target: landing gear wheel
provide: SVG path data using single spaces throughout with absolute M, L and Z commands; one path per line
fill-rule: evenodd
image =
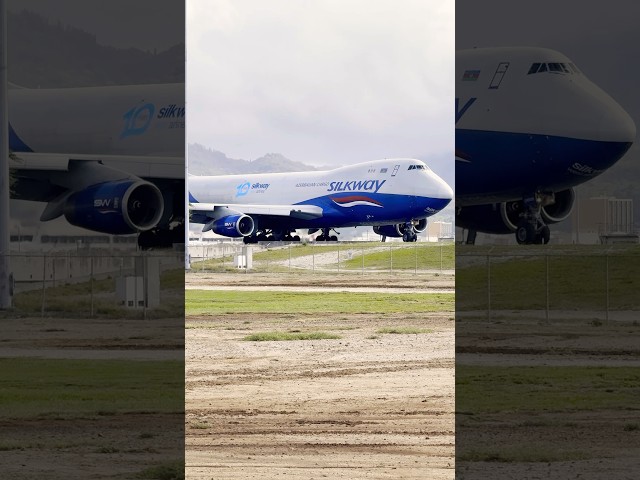
M 172 247 L 174 243 L 184 242 L 184 230 L 177 227 L 173 229 L 164 229 L 158 228 L 146 231 L 140 232 L 138 236 L 138 245 L 141 250 L 159 249 Z
M 536 234 L 534 226 L 527 222 L 519 224 L 516 231 L 516 239 L 518 244 L 532 244 L 535 240 Z
M 541 238 L 543 244 L 548 244 L 550 240 L 550 231 L 549 227 L 546 225 L 544 226 L 543 226 L 540 232 Z
M 316 241 L 338 241 L 337 236 L 333 235 L 334 236 L 330 235 L 331 229 L 329 228 L 322 228 L 322 233 L 318 236 L 316 237 Z
M 413 242 L 417 241 L 417 236 L 415 232 L 409 230 L 405 230 L 402 237 L 403 238 L 403 242 Z

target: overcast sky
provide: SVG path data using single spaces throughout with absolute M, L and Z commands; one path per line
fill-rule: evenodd
M 99 44 L 121 48 L 135 47 L 140 49 L 160 52 L 184 41 L 184 0 L 11 0 L 7 0 L 7 8 L 11 11 L 29 10 L 46 18 L 52 23 L 60 22 L 96 35 L 96 39 Z
M 301 1 L 293 0 L 187 0 L 187 139 L 221 151 L 231 157 L 251 160 L 272 152 L 282 153 L 291 159 L 317 165 L 340 165 L 387 157 L 433 157 L 453 159 L 454 141 L 454 2 L 449 0 L 348 0 Z
M 540 46 L 560 51 L 569 57 L 586 76 L 615 99 L 633 118 L 640 134 L 640 104 L 638 90 L 640 79 L 640 65 L 637 60 L 640 56 L 640 2 L 632 0 L 617 0 L 613 2 L 604 2 L 597 0 L 539 0 L 535 2 L 514 2 L 510 0 L 456 0 L 456 49 L 497 46 Z M 621 162 L 633 162 L 639 150 L 637 141 Z M 604 175 L 615 174 L 617 169 L 613 168 Z

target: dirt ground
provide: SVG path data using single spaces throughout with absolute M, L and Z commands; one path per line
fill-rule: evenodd
M 16 401 L 3 387 L 0 421 L 0 463 L 2 467 L 1 477 L 15 480 L 41 478 L 82 479 L 108 478 L 113 479 L 133 478 L 148 467 L 154 467 L 181 458 L 184 445 L 184 419 L 181 412 L 171 413 L 140 411 L 121 413 L 109 411 L 93 412 L 89 405 L 85 411 L 57 413 L 49 404 L 49 389 L 62 387 L 48 378 L 40 378 L 35 370 L 22 386 L 31 392 L 22 401 L 36 403 L 32 415 L 15 414 L 6 405 Z M 157 319 L 152 321 L 137 319 L 38 318 L 24 317 L 20 318 L 3 318 L 0 323 L 0 359 L 37 359 L 46 362 L 50 359 L 85 360 L 131 360 L 132 370 L 138 361 L 183 361 L 182 319 Z M 74 377 L 74 371 L 69 371 L 64 383 L 76 388 L 91 379 L 82 376 Z M 0 386 L 17 387 L 0 374 Z M 88 388 L 86 402 L 90 404 L 94 390 Z M 120 388 L 117 381 L 113 388 Z
M 571 407 L 573 398 L 580 399 L 593 393 L 569 391 L 561 384 L 547 383 L 544 388 L 561 392 L 555 405 L 542 409 L 480 413 L 459 411 L 456 420 L 456 441 L 459 455 L 474 450 L 482 452 L 482 461 L 457 461 L 456 478 L 463 480 L 494 478 L 538 479 L 543 478 L 576 478 L 592 480 L 603 478 L 636 479 L 640 470 L 640 409 L 636 401 L 623 408 L 608 408 L 576 409 Z M 491 321 L 481 318 L 465 318 L 456 322 L 456 366 L 505 367 L 613 367 L 640 368 L 640 330 L 636 320 L 613 322 L 597 322 L 586 312 L 574 312 L 573 317 L 549 322 L 540 321 L 539 315 L 506 313 Z M 504 460 L 513 454 L 540 458 L 536 461 Z M 601 388 L 615 396 L 618 386 L 610 382 Z M 505 374 L 500 382 L 507 383 L 513 380 Z M 473 411 L 473 404 L 464 407 Z M 489 390 L 493 387 L 488 383 L 485 388 Z
M 285 317 L 274 315 L 228 315 L 217 317 L 187 317 L 186 344 L 186 478 L 246 479 L 301 478 L 451 479 L 454 475 L 454 328 L 453 311 L 436 314 L 324 315 L 297 315 L 293 312 Z M 357 275 L 324 276 L 209 274 L 205 276 L 189 274 L 186 285 L 241 285 L 245 288 L 263 285 L 305 286 L 336 290 L 364 283 L 414 291 L 415 295 L 427 288 L 452 289 L 454 277 L 396 276 Z M 245 335 L 261 331 L 318 328 L 342 336 L 336 340 L 249 342 L 241 340 Z M 432 333 L 399 335 L 375 333 L 380 327 L 409 326 L 432 329 Z

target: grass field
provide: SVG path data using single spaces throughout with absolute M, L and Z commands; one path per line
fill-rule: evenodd
M 93 306 L 93 315 L 97 317 L 116 318 L 142 318 L 143 313 L 142 309 L 130 309 L 116 305 L 115 300 L 116 282 L 115 278 L 110 277 L 105 279 L 73 283 L 46 288 L 44 292 L 44 311 L 46 315 L 81 316 L 90 316 Z M 163 272 L 160 277 L 161 305 L 155 309 L 148 309 L 146 313 L 148 318 L 170 318 L 183 316 L 184 269 L 180 268 Z M 43 296 L 42 288 L 16 294 L 14 298 L 14 308 L 8 315 L 38 315 L 42 312 Z
M 313 292 L 275 292 L 245 291 L 239 292 L 227 291 L 187 290 L 185 296 L 185 312 L 187 316 L 202 315 L 213 315 L 243 313 L 297 313 L 301 314 L 404 313 L 454 311 L 454 294 L 407 294 L 328 292 L 320 294 Z
M 391 245 L 380 251 L 364 254 L 364 268 L 380 270 L 423 270 L 427 269 L 436 270 L 449 270 L 455 268 L 455 244 L 440 244 L 434 245 L 423 243 L 417 243 L 404 246 Z M 362 268 L 363 262 L 362 255 L 343 262 L 345 269 L 357 270 Z
M 60 417 L 65 418 L 92 415 L 109 415 L 128 412 L 163 413 L 179 413 L 184 411 L 184 362 L 175 361 L 78 360 L 61 359 L 1 358 L 0 366 L 3 373 L 0 381 L 0 416 L 5 418 L 42 417 Z
M 502 413 L 568 411 L 590 411 L 600 409 L 627 409 L 637 404 L 637 398 L 640 391 L 640 370 L 634 367 L 555 367 L 547 366 L 525 367 L 492 367 L 456 365 L 456 413 L 470 415 L 489 413 Z
M 490 288 L 491 309 L 544 309 L 548 302 L 551 309 L 566 310 L 583 309 L 605 310 L 608 306 L 610 310 L 640 309 L 640 276 L 636 274 L 640 268 L 640 249 L 636 247 L 612 248 L 582 246 L 547 248 L 524 248 L 517 256 L 511 247 L 471 250 L 464 248 L 458 252 L 456 274 L 456 288 L 459 294 L 456 308 L 461 311 L 487 308 Z
M 287 246 L 262 250 L 255 250 L 253 255 L 254 271 L 288 271 L 288 260 L 294 261 L 303 257 L 309 257 L 309 269 L 313 268 L 313 255 L 333 255 L 334 259 L 323 266 L 331 268 L 343 268 L 349 270 L 358 270 L 363 268 L 363 255 L 365 269 L 387 270 L 407 270 L 442 269 L 446 270 L 455 268 L 455 245 L 449 244 L 412 243 L 412 244 L 368 242 L 348 242 L 350 243 L 309 244 L 292 244 Z M 236 270 L 233 266 L 233 254 L 226 254 L 224 257 L 195 262 L 191 265 L 194 271 L 212 270 L 217 271 L 232 271 Z
M 261 332 L 248 335 L 242 339 L 246 341 L 284 341 L 307 340 L 317 340 L 338 339 L 342 338 L 339 335 L 326 333 L 327 332 L 282 332 L 275 331 L 271 332 Z

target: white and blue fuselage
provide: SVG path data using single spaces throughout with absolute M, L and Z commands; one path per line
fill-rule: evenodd
M 571 212 L 575 196 L 573 188 L 599 175 L 616 163 L 629 149 L 636 136 L 635 124 L 627 112 L 606 93 L 592 82 L 564 54 L 544 48 L 511 47 L 507 48 L 480 48 L 456 52 L 455 146 L 456 154 L 456 225 L 469 231 L 468 243 L 474 243 L 476 232 L 503 234 L 515 232 L 518 243 L 548 243 L 550 236 L 549 224 L 563 221 Z
M 635 124 L 628 114 L 606 93 L 592 82 L 564 54 L 544 48 L 482 48 L 458 51 L 456 55 L 456 206 L 515 200 L 539 190 L 558 191 L 573 187 L 602 173 L 622 157 L 635 139 Z
M 372 226 L 398 224 L 424 219 L 443 209 L 453 198 L 452 189 L 422 161 L 411 159 L 387 159 L 347 166 L 328 171 L 215 176 L 188 176 L 189 199 L 192 205 L 191 222 L 207 224 L 216 215 L 213 210 L 225 208 L 251 216 L 256 220 L 256 228 L 272 230 L 279 229 L 291 230 L 307 228 L 312 229 L 347 227 L 365 225 Z

